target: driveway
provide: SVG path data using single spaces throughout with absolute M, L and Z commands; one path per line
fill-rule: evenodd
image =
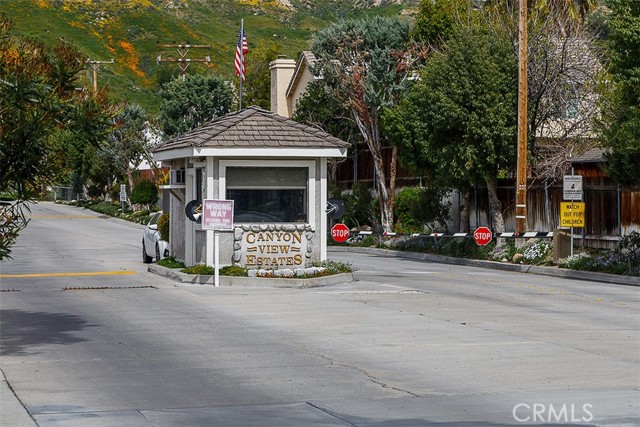
M 33 209 L 33 219 L 18 241 L 13 260 L 0 263 L 1 367 L 7 379 L 1 400 L 21 403 L 29 413 L 18 422 L 1 415 L 0 425 L 83 426 L 476 426 L 569 425 L 638 426 L 640 386 L 639 288 L 337 251 L 330 251 L 331 258 L 352 262 L 358 269 L 355 282 L 313 289 L 280 288 L 267 286 L 221 287 L 179 284 L 147 272 L 140 259 L 142 227 L 71 207 L 43 203 Z

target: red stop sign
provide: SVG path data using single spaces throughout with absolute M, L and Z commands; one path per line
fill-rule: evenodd
M 348 239 L 350 232 L 349 234 L 349 229 L 345 224 L 341 223 L 334 225 L 331 230 L 331 235 L 334 241 L 339 242 L 344 242 Z
M 490 229 L 486 227 L 482 226 L 477 228 L 474 232 L 473 237 L 475 241 L 478 245 L 487 245 L 492 239 L 492 233 Z

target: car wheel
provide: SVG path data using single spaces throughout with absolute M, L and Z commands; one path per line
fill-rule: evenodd
M 159 245 L 160 244 L 156 243 L 155 248 L 155 252 L 156 262 L 160 260 L 161 258 L 160 250 Z
M 152 262 L 152 257 L 150 257 L 147 255 L 144 241 L 143 239 L 142 246 L 142 259 L 143 263 L 147 264 Z

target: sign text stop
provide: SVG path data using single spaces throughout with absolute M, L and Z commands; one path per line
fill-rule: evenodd
M 486 227 L 482 226 L 476 229 L 473 234 L 473 237 L 475 241 L 478 245 L 487 245 L 492 239 L 492 233 L 490 229 Z
M 331 235 L 334 241 L 339 242 L 344 242 L 348 239 L 350 232 L 349 234 L 349 229 L 346 225 L 342 223 L 337 223 L 339 224 L 334 225 L 331 230 Z

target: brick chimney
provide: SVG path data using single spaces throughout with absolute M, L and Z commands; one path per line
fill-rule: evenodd
M 279 55 L 277 59 L 271 62 L 269 65 L 271 77 L 271 95 L 270 100 L 271 106 L 270 110 L 284 117 L 290 117 L 291 113 L 288 106 L 286 96 L 286 92 L 295 71 L 296 63 L 294 59 L 288 59 L 283 55 Z

